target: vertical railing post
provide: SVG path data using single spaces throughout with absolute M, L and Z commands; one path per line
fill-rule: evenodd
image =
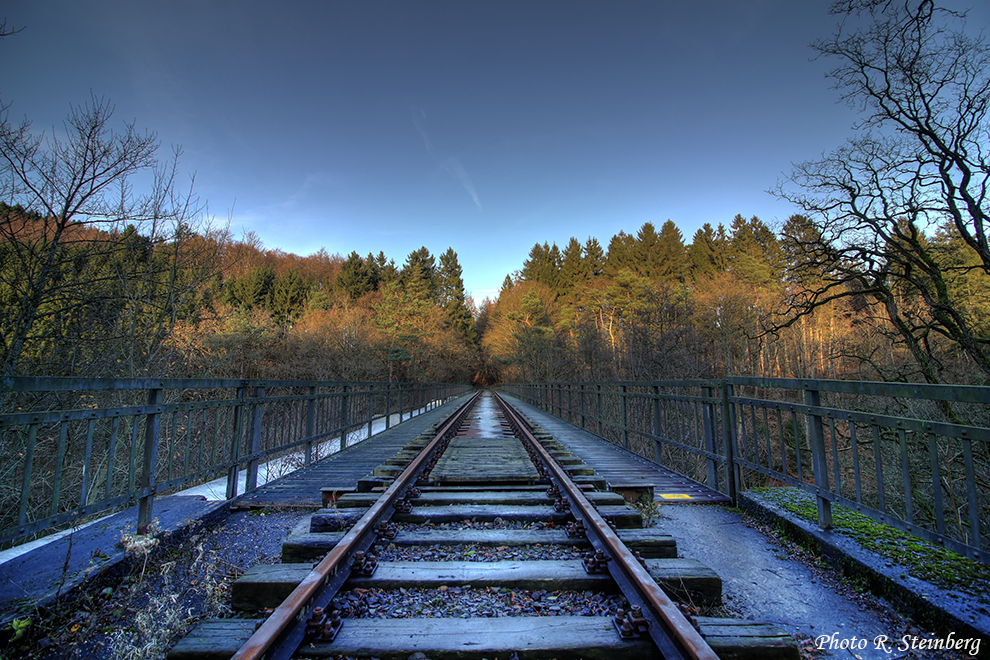
M 375 388 L 374 384 L 369 384 L 368 401 L 367 433 L 368 438 L 372 438 L 373 426 L 374 400 L 375 392 Z
M 315 435 L 315 410 L 316 386 L 310 386 L 307 403 L 306 418 L 306 436 L 308 440 L 305 446 L 304 455 L 304 465 L 308 466 L 312 463 L 313 445 L 312 439 Z
M 816 494 L 819 525 L 823 530 L 832 529 L 832 522 L 831 501 L 822 496 L 822 492 L 829 492 L 829 481 L 825 445 L 823 421 L 820 414 L 809 413 L 809 438 L 811 443 L 815 483 L 818 490 Z M 820 391 L 816 388 L 806 390 L 806 405 L 816 407 L 820 406 Z
M 628 420 L 627 397 L 627 387 L 624 383 L 621 387 L 621 416 L 623 449 L 630 450 Z
M 711 456 L 715 454 L 716 448 L 714 436 L 714 422 L 716 415 L 714 404 L 710 401 L 713 397 L 713 393 L 712 388 L 705 385 L 702 389 L 702 394 L 704 398 L 709 400 L 704 402 L 702 408 L 704 441 L 705 447 L 709 454 L 706 460 L 707 470 L 707 480 L 708 486 L 714 490 L 718 491 L 718 474 L 715 459 Z
M 386 397 L 385 412 L 385 429 L 387 430 L 391 428 L 390 420 L 391 414 L 392 385 L 389 381 L 386 386 L 385 397 Z
M 156 480 L 158 449 L 160 434 L 160 428 L 159 405 L 161 401 L 161 388 L 152 388 L 149 392 L 146 416 L 145 439 L 143 463 L 143 472 L 140 485 L 144 492 L 140 498 L 137 523 L 137 534 L 146 535 L 153 519 L 153 510 Z
M 249 452 L 252 457 L 248 462 L 246 479 L 245 492 L 253 490 L 257 487 L 260 458 L 256 456 L 261 450 L 262 432 L 262 423 L 264 411 L 264 401 L 258 402 L 265 397 L 265 387 L 261 386 L 254 389 L 254 400 L 251 404 L 251 436 Z
M 602 386 L 599 382 L 596 386 L 597 390 L 597 435 L 601 438 L 603 429 L 602 414 Z
M 726 493 L 732 502 L 733 506 L 737 506 L 737 495 L 740 482 L 740 475 L 738 466 L 734 463 L 735 443 L 735 416 L 733 404 L 730 399 L 733 395 L 733 386 L 726 381 L 720 381 L 722 409 L 723 453 L 725 460 Z
M 342 450 L 347 447 L 348 424 L 349 414 L 349 397 L 350 385 L 343 385 L 343 393 L 341 397 L 340 430 L 341 431 L 340 442 L 340 449 Z
M 652 385 L 652 415 L 653 419 L 652 424 L 652 432 L 654 436 L 654 460 L 659 465 L 663 465 L 662 449 L 663 445 L 662 439 L 664 436 L 662 424 L 659 385 Z
M 585 430 L 586 424 L 585 404 L 584 391 L 584 383 L 582 382 L 579 386 L 579 404 L 580 414 L 581 428 Z
M 241 437 L 243 429 L 244 417 L 243 401 L 246 396 L 247 390 L 246 384 L 237 388 L 236 397 L 238 401 L 234 408 L 233 434 L 231 439 L 230 454 L 230 466 L 228 470 L 226 499 L 230 500 L 236 497 L 238 490 L 240 447 Z

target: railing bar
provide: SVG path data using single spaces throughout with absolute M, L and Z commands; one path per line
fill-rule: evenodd
M 85 443 L 80 496 L 80 506 L 84 506 L 87 501 L 91 484 L 91 465 L 93 441 L 96 419 L 90 419 L 88 423 Z
M 374 398 L 375 392 L 373 387 L 369 387 L 368 392 L 368 405 L 367 428 L 367 438 L 371 438 L 373 428 L 374 406 Z
M 129 451 L 128 484 L 128 491 L 133 492 L 136 487 L 136 474 L 137 448 L 139 436 L 139 424 L 138 415 L 131 416 L 132 429 Z
M 906 434 L 904 429 L 898 429 L 898 435 L 902 473 L 902 481 L 905 512 L 905 520 L 909 523 L 913 524 L 913 496 L 912 492 L 910 468 L 907 449 Z
M 770 431 L 769 416 L 768 408 L 762 407 L 764 426 L 764 431 L 767 442 L 767 465 L 768 469 L 773 470 L 772 460 L 773 456 L 772 441 L 772 436 Z
M 801 427 L 798 420 L 796 409 L 791 409 L 792 421 L 792 432 L 796 457 L 796 463 L 798 479 L 801 483 L 804 483 L 801 444 Z
M 220 408 L 214 408 L 214 414 L 212 439 L 210 451 L 210 462 L 212 466 L 218 463 L 218 450 L 220 431 Z M 231 409 L 227 408 L 225 411 L 224 420 L 226 420 L 226 414 Z M 205 410 L 204 412 L 204 420 L 205 418 Z
M 862 504 L 862 492 L 861 483 L 860 464 L 856 426 L 855 422 L 850 421 L 849 424 L 853 463 L 853 472 L 855 484 L 856 500 L 857 504 Z
M 33 461 L 37 438 L 38 424 L 31 424 L 28 430 L 28 439 L 27 446 L 25 450 L 24 471 L 22 477 L 21 499 L 19 510 L 19 521 L 21 525 L 27 524 L 27 516 L 33 466 Z
M 597 394 L 597 434 L 600 438 L 602 435 L 602 397 L 601 384 L 596 384 Z
M 752 434 L 747 440 L 753 452 L 753 462 L 759 465 L 762 465 L 761 449 L 759 435 L 758 420 L 756 410 L 756 406 L 750 406 L 750 418 L 752 425 Z
M 198 470 L 206 469 L 204 460 L 205 456 L 206 431 L 207 427 L 206 418 L 206 411 L 205 409 L 201 411 L 201 420 L 200 429 L 197 434 L 198 442 L 198 461 L 197 466 Z
M 183 476 L 188 476 L 190 472 L 190 468 L 189 461 L 191 452 L 193 419 L 194 410 L 186 411 L 186 423 L 184 449 L 184 457 Z
M 786 442 L 784 434 L 784 428 L 782 420 L 782 415 L 779 408 L 774 411 L 776 416 L 778 429 L 779 442 L 781 454 L 781 472 L 786 475 L 788 474 L 788 465 L 786 453 Z
M 120 419 L 119 417 L 113 417 L 111 421 L 111 430 L 109 439 L 106 482 L 104 499 L 110 499 L 112 492 L 112 488 L 114 477 L 114 473 L 117 444 L 117 436 Z
M 879 427 L 873 424 L 872 428 L 874 449 L 875 471 L 878 499 L 878 508 L 882 513 L 886 513 L 885 493 L 880 442 Z
M 833 473 L 834 493 L 841 495 L 842 486 L 840 476 L 840 462 L 838 448 L 838 440 L 834 418 L 829 417 L 829 426 L 832 444 Z
M 59 437 L 56 462 L 55 467 L 55 478 L 51 505 L 50 510 L 50 515 L 56 515 L 58 512 L 62 481 L 64 460 L 67 448 L 68 432 L 68 422 L 59 422 Z
M 934 434 L 926 434 L 928 444 L 932 485 L 933 503 L 935 514 L 936 531 L 940 535 L 944 535 L 944 514 L 942 496 L 942 491 L 939 466 L 938 462 L 937 439 Z
M 164 425 L 166 434 L 165 443 L 167 452 L 167 456 L 165 478 L 166 481 L 172 478 L 173 472 L 173 462 L 174 446 L 177 429 L 177 411 L 172 411 L 170 415 L 170 420 L 168 424 Z M 171 427 L 171 432 L 167 431 L 168 427 Z
M 747 429 L 746 426 L 746 414 L 745 406 L 743 406 L 740 412 L 739 418 L 740 424 L 740 434 L 739 439 L 741 447 L 741 456 L 747 460 L 750 460 L 750 453 Z
M 981 549 L 981 530 L 979 514 L 980 510 L 977 499 L 975 474 L 971 440 L 963 438 L 962 442 L 966 479 L 967 498 L 968 504 L 970 523 L 970 536 L 969 545 L 977 549 Z

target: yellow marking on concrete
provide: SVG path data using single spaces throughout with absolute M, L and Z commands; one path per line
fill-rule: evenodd
M 664 499 L 671 500 L 689 500 L 694 498 L 687 494 L 661 494 L 660 497 Z

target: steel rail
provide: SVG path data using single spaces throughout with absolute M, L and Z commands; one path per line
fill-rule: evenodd
M 394 510 L 394 504 L 410 485 L 414 485 L 424 465 L 440 443 L 455 432 L 480 395 L 476 391 L 448 420 L 434 437 L 390 486 L 326 556 L 273 612 L 236 653 L 232 656 L 232 660 L 258 660 L 292 656 L 302 641 L 306 620 L 301 614 L 320 597 L 328 602 L 334 594 L 321 593 L 322 588 L 332 582 L 342 585 L 350 571 L 349 561 L 357 550 L 369 547 L 375 538 L 375 525 L 389 518 Z
M 580 489 L 529 430 L 528 425 L 516 410 L 495 393 L 496 400 L 515 430 L 537 453 L 561 492 L 566 495 L 571 505 L 571 514 L 583 521 L 589 538 L 595 548 L 606 553 L 612 559 L 608 563 L 609 571 L 631 604 L 643 606 L 643 614 L 649 623 L 649 633 L 665 659 L 718 660 L 718 656 L 672 601 L 584 495 Z

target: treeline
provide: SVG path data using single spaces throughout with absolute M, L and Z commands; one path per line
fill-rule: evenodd
M 73 223 L 62 226 L 37 211 L 0 203 L 0 330 L 3 336 L 2 356 L 9 375 L 116 377 L 146 376 L 288 378 L 336 380 L 470 380 L 475 370 L 477 339 L 456 253 L 451 248 L 435 259 L 425 247 L 411 253 L 401 268 L 382 254 L 363 258 L 353 252 L 347 259 L 322 250 L 305 258 L 264 247 L 254 234 L 234 241 L 228 232 L 180 223 L 143 226 Z
M 506 277 L 498 298 L 482 308 L 478 323 L 482 339 L 484 371 L 488 380 L 631 380 L 716 377 L 736 375 L 986 383 L 987 375 L 957 341 L 924 325 L 927 312 L 924 291 L 904 277 L 888 274 L 887 300 L 849 279 L 839 280 L 836 265 L 822 265 L 821 251 L 828 248 L 817 227 L 804 216 L 794 214 L 777 232 L 758 218 L 738 215 L 727 226 L 705 224 L 687 245 L 675 223 L 667 220 L 658 231 L 648 222 L 634 235 L 619 232 L 604 250 L 596 238 L 570 239 L 562 250 L 555 244 L 536 244 L 515 277 Z M 944 295 L 957 313 L 970 320 L 980 342 L 990 338 L 990 277 L 975 265 L 977 257 L 948 223 L 929 235 L 919 232 L 930 258 L 942 264 Z M 917 358 L 898 320 L 909 318 L 908 338 L 918 336 L 930 360 L 927 365 Z M 899 309 L 900 318 L 889 315 L 891 302 Z M 934 378 L 923 370 L 937 364 Z M 856 270 L 847 260 L 843 267 Z

